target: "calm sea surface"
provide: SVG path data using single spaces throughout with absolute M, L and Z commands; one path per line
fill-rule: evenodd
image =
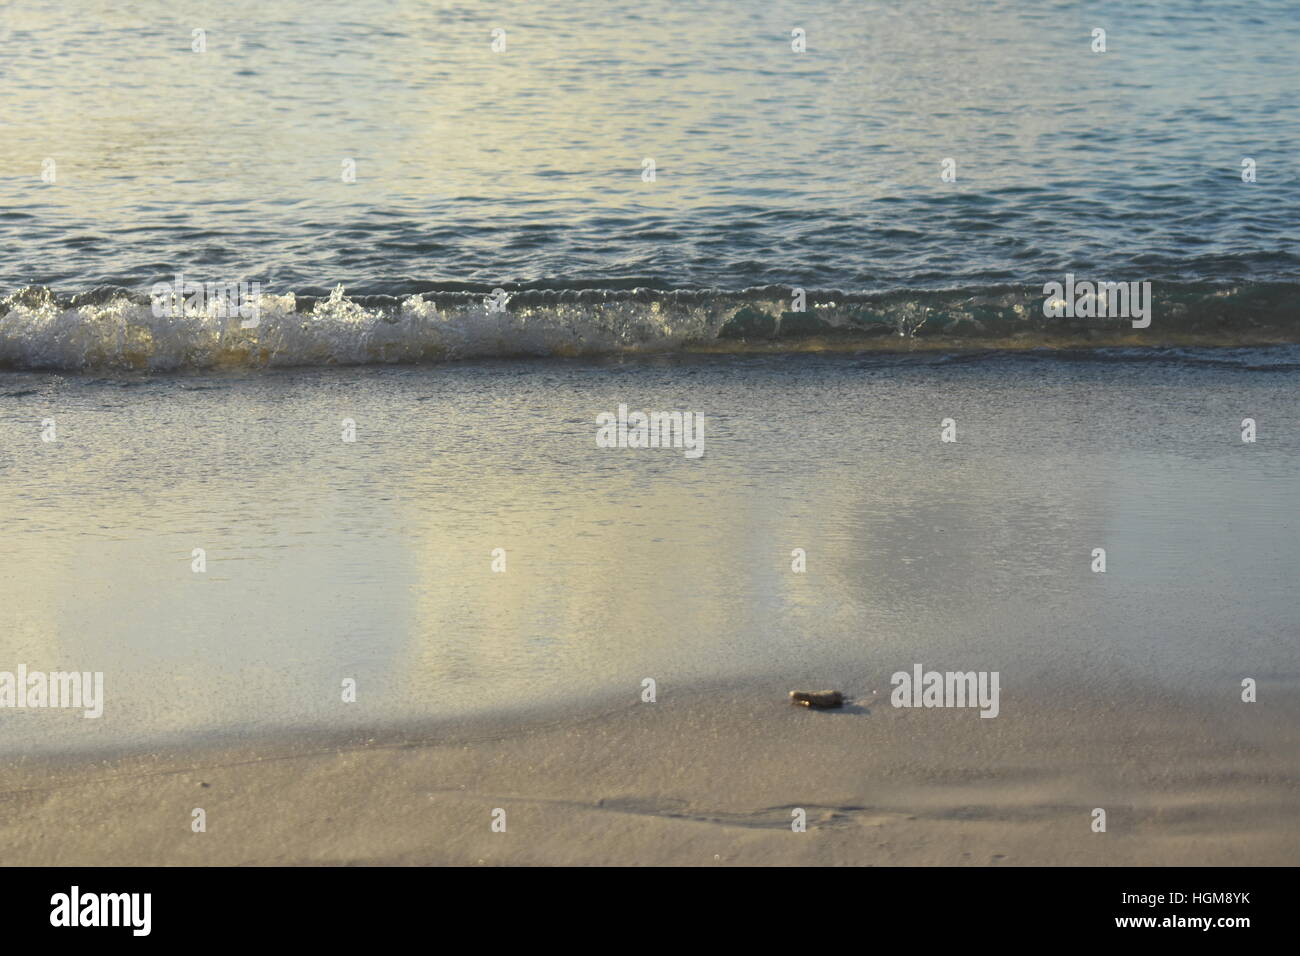
M 140 291 L 181 271 L 201 281 L 252 279 L 277 292 L 405 293 L 458 282 L 736 289 L 767 284 L 864 290 L 1041 282 L 1069 271 L 1121 280 L 1290 280 L 1296 276 L 1300 214 L 1300 22 L 1294 2 L 1262 0 L 1162 4 L 1035 2 L 992 0 L 691 2 L 317 3 L 264 0 L 216 4 L 12 2 L 0 8 L 0 294 L 33 284 L 69 294 L 108 284 Z M 1257 162 L 1257 183 L 1242 183 L 1242 158 Z M 1106 53 L 1092 52 L 1094 28 L 1106 30 Z M 792 51 L 792 29 L 805 30 L 806 53 Z M 956 161 L 956 182 L 939 178 L 946 158 Z M 655 161 L 655 181 L 643 182 L 643 160 Z M 492 50 L 495 29 L 505 30 L 505 51 Z M 355 182 L 344 182 L 344 161 L 355 162 Z M 56 181 L 41 180 L 48 159 Z

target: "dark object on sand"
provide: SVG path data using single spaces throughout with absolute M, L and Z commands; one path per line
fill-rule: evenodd
M 813 692 L 791 691 L 789 695 L 792 703 L 800 704 L 806 707 L 819 708 L 839 708 L 844 704 L 843 694 L 839 691 L 825 690 Z

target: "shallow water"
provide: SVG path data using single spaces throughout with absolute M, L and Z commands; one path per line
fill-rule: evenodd
M 107 703 L 101 720 L 57 710 L 0 711 L 0 748 L 11 754 L 53 749 L 119 749 L 197 734 L 252 734 L 278 727 L 371 729 L 383 723 L 602 699 L 637 700 L 644 677 L 656 679 L 660 701 L 689 684 L 753 680 L 759 694 L 815 682 L 865 694 L 910 666 L 1001 671 L 1005 707 L 1055 687 L 1106 696 L 1160 688 L 1234 699 L 1242 676 L 1294 686 L 1300 599 L 1295 588 L 1300 401 L 1293 361 L 1213 351 L 1082 358 L 959 355 L 714 357 L 112 376 L 0 373 L 0 668 L 104 671 Z M 693 410 L 705 416 L 704 455 L 692 461 L 679 449 L 598 449 L 594 417 L 623 403 L 635 410 Z M 1258 443 L 1240 441 L 1242 418 L 1259 422 Z M 807 573 L 791 573 L 791 549 L 807 549 Z M 1089 571 L 1094 547 L 1107 549 L 1107 573 Z M 958 442 L 940 442 L 941 419 L 955 419 Z M 357 680 L 358 702 L 341 703 L 343 679 Z M 192 548 L 206 549 L 207 573 L 192 572 Z M 492 572 L 493 548 L 506 549 L 506 572 Z M 356 421 L 356 442 L 342 441 L 342 419 Z M 41 441 L 42 421 L 53 418 L 57 441 Z

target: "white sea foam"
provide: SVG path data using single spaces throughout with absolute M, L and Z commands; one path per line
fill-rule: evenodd
M 99 304 L 65 305 L 48 296 L 14 302 L 0 321 L 0 366 L 75 370 L 93 368 L 165 370 L 240 365 L 257 367 L 418 362 L 491 356 L 600 354 L 674 348 L 692 337 L 711 335 L 716 329 L 709 309 L 664 311 L 659 302 L 619 302 L 602 309 L 579 303 L 526 306 L 496 312 L 476 296 L 462 295 L 449 305 L 411 295 L 393 308 L 370 307 L 348 298 L 341 287 L 303 312 L 294 294 L 262 294 L 258 327 L 243 328 L 238 318 L 224 316 L 217 308 L 158 316 L 150 306 L 122 294 Z
M 26 288 L 0 301 L 0 368 L 73 370 L 167 370 L 236 367 L 258 368 L 436 362 L 462 359 L 630 354 L 698 347 L 716 351 L 801 350 L 837 341 L 840 347 L 906 351 L 922 340 L 967 348 L 1132 346 L 1145 355 L 1152 347 L 1184 345 L 1250 346 L 1296 341 L 1300 334 L 1295 315 L 1296 286 L 1244 286 L 1239 287 L 1169 286 L 1155 290 L 1162 318 L 1158 328 L 1135 333 L 1126 320 L 1107 317 L 1044 319 L 1038 287 L 868 294 L 810 290 L 796 312 L 788 287 L 759 287 L 743 290 L 520 290 L 496 300 L 482 292 L 444 291 L 398 296 L 348 296 L 341 285 L 328 296 L 261 293 L 256 326 L 248 327 L 218 299 L 172 311 L 153 308 L 146 295 L 103 289 L 64 299 L 43 288 Z

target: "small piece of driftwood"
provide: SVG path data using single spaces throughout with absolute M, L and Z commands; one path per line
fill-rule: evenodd
M 840 691 L 830 690 L 823 690 L 814 692 L 790 691 L 789 696 L 792 703 L 814 708 L 838 708 L 843 706 L 844 700 L 843 695 Z

